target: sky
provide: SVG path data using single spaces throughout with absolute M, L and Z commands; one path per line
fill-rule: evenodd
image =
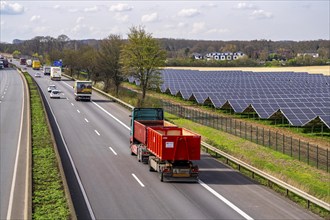
M 36 1 L 22 0 L 18 1 L 12 0 L 1 0 L 0 19 L 0 41 L 10 43 L 15 39 L 26 40 L 39 36 L 49 36 L 57 38 L 60 34 L 65 34 L 71 39 L 103 39 L 112 34 L 117 34 L 125 39 L 131 27 L 141 26 L 155 38 L 166 38 L 200 40 L 220 40 L 224 41 L 237 40 L 259 40 L 263 39 L 275 41 L 286 40 L 302 41 L 323 39 L 330 40 L 330 0 L 300 1 L 296 0 L 282 1 L 179 1 L 172 0 L 162 1 L 79 1 L 56 1 L 42 0 Z

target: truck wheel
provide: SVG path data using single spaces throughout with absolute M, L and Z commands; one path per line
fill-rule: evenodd
M 137 152 L 137 156 L 138 162 L 141 162 L 141 150 L 138 148 Z
M 155 171 L 154 170 L 151 165 L 150 163 L 150 159 L 149 161 L 149 171 L 151 172 Z
M 159 177 L 161 182 L 163 182 L 163 172 L 160 172 Z

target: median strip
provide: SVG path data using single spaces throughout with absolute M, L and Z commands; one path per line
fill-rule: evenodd
M 69 219 L 73 217 L 70 213 L 67 200 L 66 199 L 63 184 L 60 173 L 49 129 L 48 128 L 46 118 L 38 88 L 30 75 L 26 72 L 23 73 L 28 83 L 30 92 L 31 110 L 32 140 L 32 182 L 33 186 L 32 197 L 32 219 Z

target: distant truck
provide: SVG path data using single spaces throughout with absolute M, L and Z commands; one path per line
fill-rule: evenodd
M 2 60 L 3 66 L 5 68 L 9 67 L 9 63 L 7 58 L 3 57 L 1 57 L 0 60 L 1 62 Z
M 73 85 L 74 90 L 75 100 L 77 101 L 82 100 L 91 101 L 92 91 L 92 82 L 90 81 L 75 81 L 74 86 Z
M 41 64 L 39 60 L 33 60 L 32 63 L 32 69 L 35 70 L 40 70 Z
M 131 121 L 130 146 L 132 155 L 136 155 L 139 162 L 143 162 L 149 164 L 149 170 L 158 172 L 160 181 L 168 180 L 173 181 L 198 181 L 199 167 L 193 164 L 192 160 L 200 160 L 201 136 L 190 131 L 184 128 L 180 128 L 164 121 L 164 113 L 162 108 L 133 108 Z
M 61 68 L 59 67 L 53 67 L 53 65 L 50 69 L 50 76 L 51 80 L 56 80 L 60 81 L 61 79 Z
M 26 62 L 26 66 L 28 67 L 32 67 L 32 60 L 31 59 L 27 59 Z
M 50 75 L 51 70 L 51 66 L 43 66 L 43 74 L 46 75 Z
M 24 58 L 20 58 L 20 65 L 26 65 L 26 59 Z

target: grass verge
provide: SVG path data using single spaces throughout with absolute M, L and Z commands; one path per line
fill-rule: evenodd
M 28 73 L 24 72 L 24 75 L 28 83 L 30 93 L 31 113 L 32 135 L 32 219 L 70 219 L 70 213 L 64 190 L 62 181 L 51 137 L 48 127 L 41 99 L 36 85 L 32 78 Z

